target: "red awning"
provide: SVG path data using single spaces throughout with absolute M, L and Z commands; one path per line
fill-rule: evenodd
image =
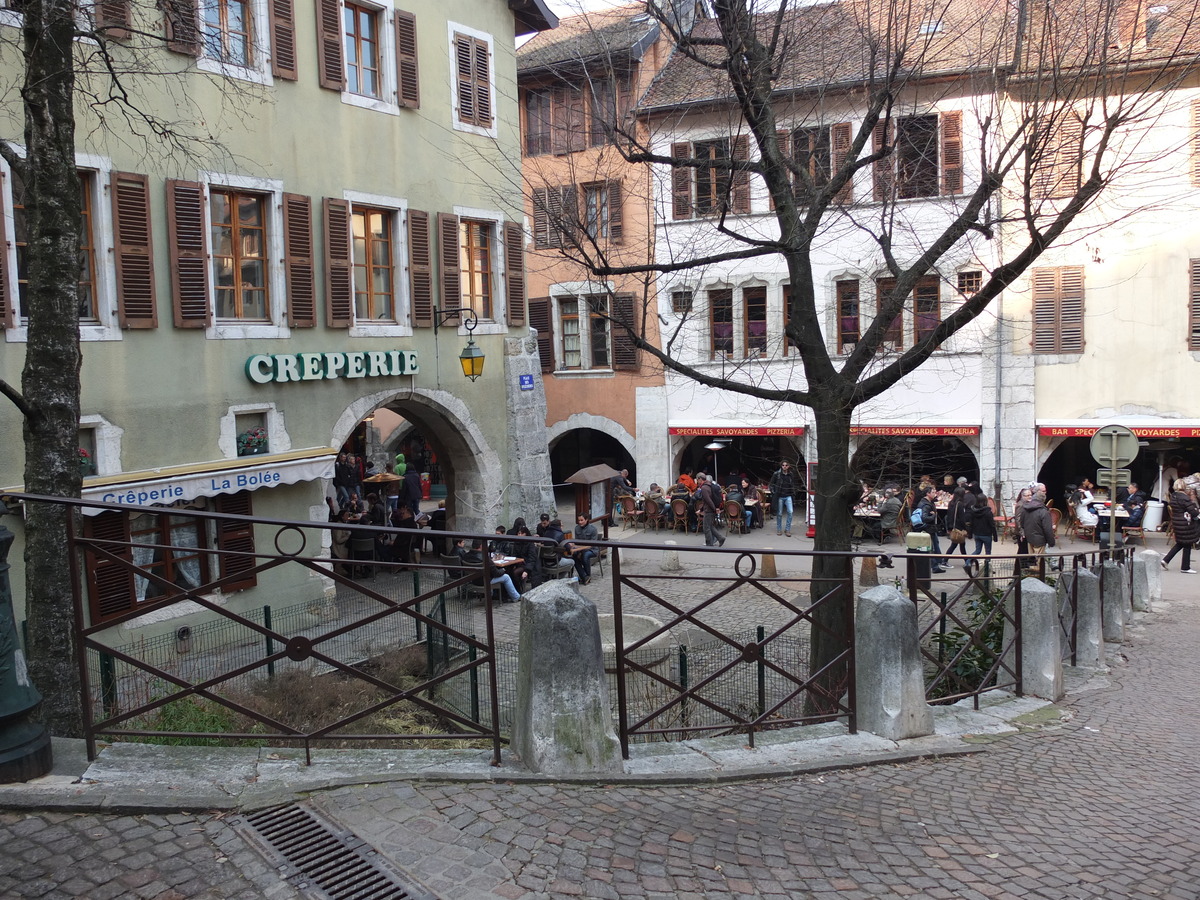
M 911 425 L 851 425 L 850 435 L 893 436 L 972 436 L 980 434 L 981 426 L 933 426 Z
M 793 437 L 804 435 L 804 427 L 800 426 L 792 427 L 787 427 L 695 426 L 670 426 L 668 434 L 683 436 L 708 437 L 783 436 Z

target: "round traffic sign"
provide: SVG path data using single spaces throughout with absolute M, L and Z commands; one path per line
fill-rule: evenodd
M 1138 439 L 1130 429 L 1121 425 L 1113 424 L 1097 429 L 1090 442 L 1090 450 L 1093 457 L 1097 462 L 1106 467 L 1124 467 L 1135 459 L 1139 451 Z

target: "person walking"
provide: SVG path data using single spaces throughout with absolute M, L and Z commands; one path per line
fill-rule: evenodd
M 977 502 L 971 509 L 970 526 L 969 530 L 974 539 L 974 556 L 978 557 L 984 551 L 989 557 L 992 552 L 993 541 L 998 537 L 994 512 L 986 501 L 981 503 Z M 979 565 L 979 559 L 968 560 L 966 565 L 968 570 L 973 562 L 978 571 Z
M 780 468 L 770 477 L 769 488 L 775 503 L 777 535 L 792 536 L 791 528 L 793 520 L 794 498 L 799 486 L 798 480 L 787 459 L 781 461 Z M 786 520 L 782 516 L 786 508 Z
M 947 572 L 945 564 L 948 560 L 942 557 L 937 526 L 936 489 L 932 483 L 927 483 L 922 487 L 918 488 L 917 495 L 919 499 L 912 513 L 912 531 L 923 532 L 930 535 L 932 560 L 931 571 L 936 574 Z
M 1175 544 L 1165 557 L 1160 562 L 1162 568 L 1167 569 L 1174 556 L 1182 550 L 1182 572 L 1186 574 L 1196 574 L 1190 563 L 1191 548 L 1200 537 L 1200 510 L 1195 499 L 1187 490 L 1187 483 L 1181 479 L 1176 479 L 1172 486 L 1173 490 L 1170 499 L 1170 515 Z
M 970 535 L 971 519 L 971 511 L 975 495 L 968 493 L 964 486 L 957 486 L 953 491 L 951 499 L 947 507 L 946 518 L 946 526 L 950 544 L 947 550 L 946 564 L 949 564 L 949 556 L 954 554 L 956 546 L 962 554 L 966 555 L 966 542 Z M 969 560 L 964 567 L 969 569 Z
M 706 546 L 722 546 L 725 542 L 725 537 L 718 537 L 715 531 L 717 514 L 720 504 L 718 489 L 709 480 L 704 473 L 698 473 L 695 477 L 697 482 L 696 501 L 696 509 L 703 528 Z
M 1039 491 L 1023 504 L 1023 514 L 1021 520 L 1021 525 L 1031 553 L 1033 557 L 1030 561 L 1031 570 L 1038 558 L 1044 556 L 1047 548 L 1056 546 L 1052 516 L 1044 501 L 1046 496 Z

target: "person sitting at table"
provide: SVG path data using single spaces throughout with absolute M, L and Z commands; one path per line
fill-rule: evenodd
M 665 500 L 665 495 L 661 486 L 656 483 L 652 482 L 645 495 L 645 499 L 652 500 L 661 503 Z
M 747 529 L 763 527 L 763 512 L 761 502 L 761 496 L 757 487 L 751 483 L 748 477 L 743 476 L 741 480 L 741 490 L 746 511 Z
M 1128 518 L 1122 527 L 1140 527 L 1145 511 L 1145 506 L 1147 495 L 1141 491 L 1136 482 L 1131 482 L 1129 486 L 1118 493 L 1118 502 L 1122 503 L 1128 514 Z
M 586 585 L 590 582 L 591 574 L 591 561 L 599 556 L 598 551 L 595 547 L 578 546 L 570 542 L 565 545 L 566 554 L 570 555 L 574 564 L 578 580 L 581 585 Z M 589 522 L 587 515 L 581 514 L 577 517 L 575 533 L 572 538 L 580 540 L 599 540 L 599 535 L 595 526 Z
M 475 567 L 482 567 L 483 559 L 481 545 L 478 540 L 474 541 L 468 547 L 466 539 L 459 539 L 456 543 L 457 554 L 464 565 Z M 491 585 L 498 585 L 505 591 L 506 599 L 502 602 L 516 602 L 520 600 L 520 594 L 517 590 L 508 572 L 500 572 L 491 579 Z
M 528 577 L 528 587 L 536 586 L 544 581 L 544 574 L 542 570 L 540 549 L 533 543 L 522 541 L 512 541 L 511 546 L 511 555 L 522 558 L 523 562 L 517 565 L 518 572 L 524 572 Z M 529 538 L 531 534 L 523 519 L 517 519 L 521 524 L 515 528 L 515 536 Z
M 551 523 L 551 516 L 547 513 L 542 513 L 539 518 L 539 522 L 536 528 L 536 533 L 538 537 L 545 537 L 548 529 Z
M 898 495 L 898 491 L 894 488 L 885 488 L 883 501 L 878 505 L 879 519 L 878 525 L 880 530 L 878 537 L 882 540 L 882 535 L 897 528 L 900 511 L 903 505 Z
M 506 558 L 517 560 L 504 567 L 522 594 L 533 586 L 533 580 L 525 559 L 526 555 L 525 544 L 508 540 L 508 535 L 514 532 L 506 532 L 503 525 L 497 525 L 495 531 L 497 538 L 491 545 L 493 552 L 502 554 Z M 528 535 L 528 529 L 524 527 L 523 519 L 517 519 L 522 523 L 521 527 Z
M 392 517 L 392 526 L 399 530 L 392 540 L 392 558 L 404 566 L 411 563 L 420 561 L 419 548 L 421 540 L 418 534 L 419 526 L 411 508 L 406 505 L 400 505 Z
M 1095 527 L 1098 522 L 1098 517 L 1091 506 L 1093 499 L 1092 492 L 1081 487 L 1076 489 L 1074 485 L 1067 485 L 1070 492 L 1069 502 L 1079 524 L 1086 527 Z
M 678 483 L 682 484 L 687 488 L 689 495 L 695 493 L 697 485 L 695 480 L 692 476 L 692 469 L 684 466 L 678 479 Z

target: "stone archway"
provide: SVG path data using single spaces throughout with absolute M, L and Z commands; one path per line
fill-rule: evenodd
M 446 391 L 423 389 L 393 390 L 364 395 L 346 407 L 331 429 L 331 446 L 338 447 L 351 435 L 359 423 L 374 410 L 383 406 L 396 411 L 423 433 L 442 461 L 447 492 L 446 503 L 448 528 L 461 531 L 486 532 L 500 514 L 504 499 L 500 488 L 504 483 L 502 460 L 478 428 L 468 407 L 457 397 Z

